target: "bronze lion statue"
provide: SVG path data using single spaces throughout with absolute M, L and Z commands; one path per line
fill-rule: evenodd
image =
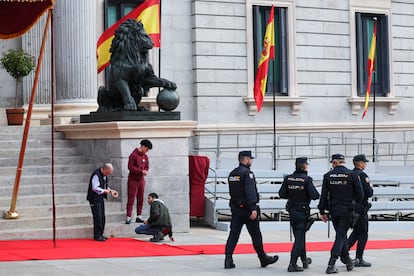
M 108 87 L 100 86 L 98 93 L 98 108 L 97 112 L 122 111 L 142 111 L 147 109 L 139 105 L 143 96 L 147 96 L 149 89 L 153 87 L 161 87 L 173 90 L 177 88 L 175 83 L 166 79 L 160 78 L 155 75 L 152 67 L 147 58 L 149 50 L 153 48 L 153 42 L 146 32 L 142 23 L 132 19 L 128 19 L 122 23 L 116 31 L 110 50 L 111 54 L 108 78 Z

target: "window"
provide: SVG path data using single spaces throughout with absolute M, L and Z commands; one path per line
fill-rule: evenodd
M 275 38 L 275 60 L 270 60 L 269 65 L 268 78 L 266 92 L 267 96 L 271 95 L 286 96 L 288 95 L 288 64 L 287 41 L 287 20 L 286 18 L 287 8 L 275 7 L 274 12 Z M 258 63 L 260 59 L 263 43 L 263 39 L 266 29 L 271 7 L 269 6 L 253 6 L 253 34 L 254 56 L 255 75 L 256 77 Z
M 382 15 L 366 13 L 358 13 L 357 11 L 355 20 L 356 26 L 356 43 L 357 65 L 357 92 L 358 96 L 365 96 L 368 75 L 367 68 L 368 56 L 374 28 L 374 18 L 377 18 L 377 29 L 376 52 L 374 69 L 375 69 L 372 79 L 371 95 L 382 96 L 387 96 L 390 92 L 389 65 L 388 33 L 388 18 L 386 15 Z
M 105 8 L 106 6 L 105 13 L 106 11 L 105 18 L 105 28 L 107 28 L 114 24 L 117 21 L 126 15 L 130 12 L 141 3 L 145 1 L 143 0 L 106 0 L 105 3 Z

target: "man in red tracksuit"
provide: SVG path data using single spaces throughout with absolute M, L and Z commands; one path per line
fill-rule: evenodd
M 128 187 L 127 214 L 126 225 L 131 223 L 132 212 L 133 206 L 135 199 L 137 200 L 137 213 L 136 222 L 141 224 L 144 220 L 141 218 L 144 196 L 145 181 L 144 176 L 148 175 L 149 165 L 147 152 L 152 149 L 152 143 L 148 140 L 145 139 L 140 142 L 140 147 L 135 149 L 129 156 L 128 167 L 129 170 L 128 183 L 127 182 Z

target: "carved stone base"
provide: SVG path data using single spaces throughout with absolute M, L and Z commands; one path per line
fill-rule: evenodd
M 180 120 L 180 112 L 162 112 L 140 111 L 116 111 L 114 112 L 92 112 L 88 115 L 80 115 L 80 123 L 104 122 L 115 121 L 157 121 L 176 120 Z

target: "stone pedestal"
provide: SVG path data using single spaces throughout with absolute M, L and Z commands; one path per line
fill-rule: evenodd
M 175 232 L 189 232 L 189 169 L 188 164 L 189 144 L 196 122 L 192 121 L 171 121 L 127 122 L 113 122 L 61 125 L 56 127 L 57 131 L 64 133 L 66 139 L 72 139 L 80 152 L 89 157 L 97 168 L 106 162 L 111 162 L 114 166 L 114 172 L 110 180 L 111 187 L 120 191 L 120 196 L 122 200 L 122 210 L 126 210 L 127 195 L 128 163 L 129 154 L 138 146 L 141 139 L 150 139 L 154 147 L 149 153 L 150 170 L 146 180 L 145 195 L 151 192 L 156 192 L 169 208 Z M 144 203 L 143 216 L 149 215 L 149 205 Z M 134 208 L 133 214 L 137 213 Z

